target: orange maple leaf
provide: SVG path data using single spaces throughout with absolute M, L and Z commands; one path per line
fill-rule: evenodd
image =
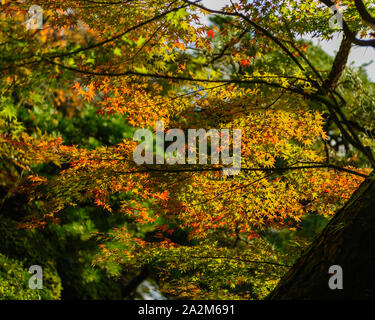
M 240 63 L 240 64 L 244 66 L 248 66 L 250 63 L 248 59 L 242 59 Z
M 80 83 L 78 82 L 76 82 L 72 88 L 74 89 L 78 89 L 76 90 L 80 89 Z

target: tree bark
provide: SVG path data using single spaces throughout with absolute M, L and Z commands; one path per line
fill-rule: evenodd
M 338 211 L 322 232 L 281 280 L 276 288 L 267 298 L 273 300 L 306 299 L 375 299 L 375 180 L 366 179 L 361 185 L 344 207 Z M 343 273 L 343 289 L 330 289 L 328 283 L 332 274 L 327 273 L 331 265 L 338 265 L 342 267 Z

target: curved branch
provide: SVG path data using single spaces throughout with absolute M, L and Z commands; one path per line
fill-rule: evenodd
M 218 10 L 211 9 L 204 6 L 198 3 L 200 0 L 195 2 L 187 0 L 183 0 L 184 2 L 201 9 L 211 13 L 237 17 L 242 19 L 245 21 L 257 30 L 259 31 L 274 42 L 275 43 L 292 59 L 299 68 L 303 71 L 305 70 L 304 68 L 290 50 L 278 39 L 270 33 L 270 32 L 254 22 L 245 15 L 241 13 L 237 12 L 226 12 Z
M 265 261 L 253 260 L 243 259 L 239 259 L 234 257 L 216 256 L 190 256 L 190 258 L 197 259 L 223 259 L 234 260 L 242 262 L 257 263 L 262 264 L 266 264 L 289 268 L 293 266 L 289 265 L 273 262 Z
M 355 0 L 355 5 L 363 21 L 375 30 L 375 17 L 372 17 L 368 11 L 362 0 Z
M 263 172 L 282 171 L 294 170 L 313 169 L 324 169 L 322 168 L 333 169 L 339 171 L 348 173 L 365 178 L 369 177 L 369 175 L 363 174 L 356 171 L 335 165 L 331 164 L 312 164 L 310 165 L 305 165 L 292 167 L 276 168 L 242 168 L 239 170 L 246 172 L 255 172 L 259 171 Z M 130 174 L 143 173 L 155 172 L 164 173 L 172 173 L 195 172 L 218 172 L 223 170 L 223 167 L 206 168 L 198 168 L 192 169 L 194 168 L 172 169 L 161 169 L 157 168 L 145 167 L 145 170 L 135 171 L 118 171 L 114 170 L 113 173 L 127 173 L 125 174 L 132 173 Z
M 348 39 L 353 43 L 359 46 L 370 46 L 375 48 L 375 39 L 373 40 L 367 40 L 359 39 L 357 38 L 355 33 L 350 30 L 346 22 L 343 19 L 343 30 Z M 335 3 L 330 0 L 320 0 L 322 3 L 329 7 L 331 7 L 335 5 Z
M 142 22 L 137 25 L 131 27 L 121 33 L 117 35 L 97 43 L 88 46 L 83 48 L 78 49 L 73 51 L 55 55 L 51 56 L 47 57 L 51 59 L 54 58 L 58 58 L 65 57 L 77 54 L 78 53 L 96 48 L 113 41 L 118 39 L 128 33 L 148 24 L 165 16 L 170 13 L 180 10 L 187 7 L 189 5 L 186 5 L 178 7 L 166 11 L 149 19 Z M 174 3 L 176 1 L 173 1 L 170 5 Z
M 225 83 L 232 84 L 230 83 L 239 84 L 263 84 L 268 86 L 282 89 L 286 90 L 306 96 L 302 91 L 297 88 L 288 87 L 284 87 L 278 83 L 272 82 L 268 82 L 264 80 L 248 80 L 232 79 L 228 80 L 195 78 L 180 76 L 172 76 L 163 74 L 149 73 L 144 73 L 133 71 L 126 71 L 121 73 L 103 72 L 95 72 L 83 70 L 67 66 L 53 61 L 46 58 L 42 58 L 42 60 L 49 63 L 71 71 L 72 71 L 88 75 L 99 76 L 117 77 L 130 76 L 134 76 L 163 79 L 174 81 L 185 81 L 207 83 Z

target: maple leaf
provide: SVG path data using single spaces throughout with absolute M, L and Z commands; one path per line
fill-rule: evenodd
M 86 95 L 86 91 L 81 88 L 79 88 L 78 91 L 78 95 L 85 96 Z
M 177 40 L 175 43 L 175 47 L 176 47 L 181 50 L 184 50 L 185 47 L 183 43 L 182 43 Z
M 211 29 L 207 31 L 207 36 L 213 38 L 214 38 L 214 31 Z
M 77 90 L 80 89 L 80 83 L 78 82 L 76 82 L 72 88 Z
M 89 83 L 91 84 L 87 87 L 89 89 L 86 91 L 85 98 L 86 99 L 89 101 L 93 99 L 95 95 L 95 90 L 94 92 L 95 87 L 93 83 Z
M 249 59 L 242 59 L 240 63 L 242 66 L 248 66 L 250 64 Z

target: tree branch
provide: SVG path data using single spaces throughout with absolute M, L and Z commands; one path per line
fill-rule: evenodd
M 355 5 L 363 21 L 367 24 L 373 29 L 375 30 L 375 18 L 370 15 L 365 6 L 362 0 L 355 0 Z
M 373 40 L 367 40 L 359 39 L 357 38 L 355 33 L 350 30 L 346 22 L 343 19 L 343 30 L 348 39 L 353 43 L 359 46 L 371 46 L 375 48 L 375 39 Z M 335 5 L 335 3 L 330 0 L 320 0 L 322 3 L 329 7 L 331 7 Z
M 293 167 L 273 168 L 240 168 L 241 171 L 248 172 L 261 172 L 284 171 L 293 170 L 316 169 L 324 169 L 322 168 L 333 169 L 339 171 L 348 173 L 359 176 L 364 178 L 368 178 L 368 175 L 360 173 L 356 171 L 342 167 L 336 165 L 323 163 L 324 164 L 316 164 L 297 166 Z M 217 172 L 222 171 L 224 167 L 214 167 L 194 168 L 172 169 L 162 169 L 149 167 L 145 167 L 144 166 L 145 170 L 135 171 L 118 171 L 114 170 L 113 173 L 124 173 L 129 174 L 157 172 L 160 173 L 172 173 L 195 172 Z
M 324 85 L 326 89 L 330 90 L 334 90 L 337 85 L 337 83 L 341 76 L 344 70 L 347 63 L 351 48 L 352 44 L 352 43 L 348 37 L 344 35 L 342 40 L 340 46 L 338 53 L 337 53 L 331 70 L 327 80 L 325 81 Z
M 187 0 L 183 0 L 184 2 L 197 7 L 211 13 L 219 14 L 223 15 L 232 16 L 240 18 L 245 21 L 249 24 L 255 29 L 259 31 L 264 35 L 270 39 L 280 47 L 295 63 L 300 69 L 304 71 L 305 70 L 304 68 L 290 50 L 278 39 L 270 33 L 270 32 L 254 22 L 245 15 L 241 13 L 237 12 L 226 12 L 218 10 L 214 10 L 206 7 L 198 3 L 200 0 L 195 2 Z

